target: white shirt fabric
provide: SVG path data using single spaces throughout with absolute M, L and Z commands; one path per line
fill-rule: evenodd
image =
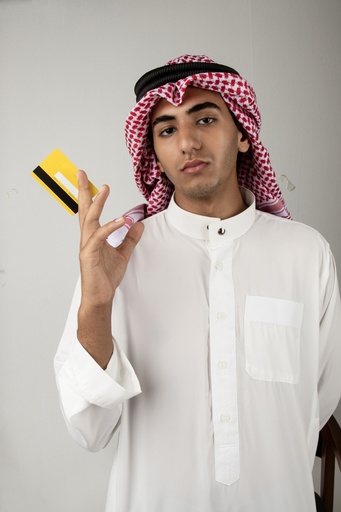
M 80 291 L 77 286 L 66 327 L 55 360 L 56 376 L 66 423 L 73 438 L 84 447 L 94 451 L 104 448 L 114 434 L 119 436 L 108 492 L 106 512 L 289 512 L 313 512 L 315 508 L 311 473 L 319 430 L 336 408 L 341 392 L 340 303 L 334 261 L 327 242 L 311 227 L 256 211 L 252 193 L 243 190 L 249 208 L 227 221 L 195 215 L 179 208 L 173 200 L 167 210 L 144 221 L 145 231 L 133 254 L 126 274 L 115 296 L 113 312 L 114 355 L 104 372 L 77 341 L 76 328 Z

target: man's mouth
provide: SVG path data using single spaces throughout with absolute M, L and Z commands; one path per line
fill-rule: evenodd
M 200 171 L 204 169 L 207 165 L 208 164 L 204 161 L 199 159 L 195 159 L 187 162 L 181 170 L 182 172 L 190 174 L 191 173 L 195 173 Z

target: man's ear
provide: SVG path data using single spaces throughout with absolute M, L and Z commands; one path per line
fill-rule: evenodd
M 250 147 L 250 143 L 249 138 L 247 133 L 244 129 L 242 130 L 238 130 L 239 134 L 238 135 L 238 148 L 239 152 L 244 153 L 246 153 Z
M 156 162 L 158 166 L 161 173 L 164 173 L 164 170 L 161 164 L 157 158 L 156 157 Z

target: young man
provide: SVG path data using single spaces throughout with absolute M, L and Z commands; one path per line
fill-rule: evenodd
M 260 119 L 252 89 L 235 71 L 203 57 L 185 56 L 145 75 L 136 85 L 138 101 L 126 123 L 127 144 L 133 158 L 137 184 L 149 202 L 142 213 L 146 220 L 135 222 L 139 209 L 101 227 L 100 216 L 110 191 L 105 185 L 92 203 L 84 171 L 79 172 L 79 214 L 81 229 L 81 286 L 76 290 L 65 331 L 56 356 L 55 367 L 63 410 L 72 437 L 89 451 L 103 448 L 115 434 L 120 437 L 108 491 L 107 512 L 261 512 L 314 511 L 314 497 L 311 472 L 319 430 L 333 412 L 340 398 L 340 302 L 333 258 L 326 242 L 315 230 L 290 220 L 275 179 L 267 152 L 258 139 Z M 117 247 L 118 234 L 128 231 L 124 224 L 131 228 Z

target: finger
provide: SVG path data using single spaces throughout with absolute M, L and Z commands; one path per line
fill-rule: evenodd
M 118 249 L 127 261 L 128 262 L 133 251 L 140 239 L 142 235 L 144 230 L 144 226 L 142 222 L 138 222 L 132 226 L 129 230 L 122 243 L 118 248 Z
M 110 191 L 109 187 L 107 185 L 103 185 L 94 200 L 91 199 L 91 201 L 88 205 L 84 204 L 81 206 L 80 215 L 81 237 L 81 245 L 88 240 L 88 239 L 100 226 L 100 217 L 103 211 L 104 206 L 109 195 Z
M 90 183 L 87 176 L 85 172 L 80 169 L 77 174 L 78 178 L 79 193 L 78 196 L 78 202 L 79 222 L 82 227 L 84 220 L 93 204 L 96 203 L 96 207 L 92 209 L 92 213 L 91 220 L 95 219 L 98 220 L 101 214 L 106 200 L 109 195 L 110 191 L 108 185 L 103 185 L 93 201 L 90 187 Z
M 100 226 L 92 232 L 90 236 L 85 240 L 84 244 L 81 243 L 81 248 L 85 246 L 91 251 L 96 251 L 100 245 L 106 241 L 110 234 L 111 234 L 115 231 L 123 226 L 125 222 L 124 216 L 109 222 L 102 226 Z
M 78 184 L 78 204 L 79 222 L 82 227 L 85 216 L 88 210 L 92 203 L 92 199 L 87 174 L 82 170 L 78 170 L 77 174 Z

